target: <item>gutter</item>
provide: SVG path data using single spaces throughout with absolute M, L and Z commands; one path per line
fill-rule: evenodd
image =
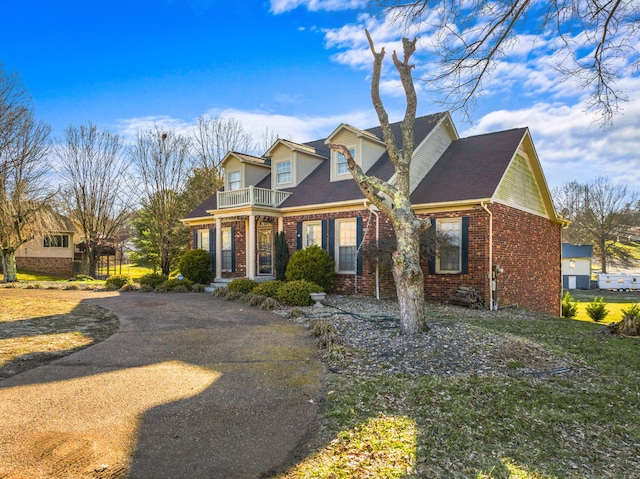
M 364 203 L 364 207 L 376 216 L 376 247 L 380 246 L 379 245 L 379 215 L 376 209 L 378 208 L 373 205 L 369 206 L 367 201 L 365 198 Z M 375 281 L 376 287 L 376 299 L 378 300 L 380 299 L 379 284 L 379 265 L 377 260 L 376 263 Z
M 490 310 L 494 310 L 493 291 L 492 286 L 493 276 L 492 278 L 493 268 L 493 258 L 492 254 L 493 248 L 493 218 L 492 213 L 487 207 L 485 201 L 481 201 L 480 206 L 489 216 L 489 265 L 487 274 L 489 290 L 489 304 Z M 496 307 L 497 310 L 497 304 Z

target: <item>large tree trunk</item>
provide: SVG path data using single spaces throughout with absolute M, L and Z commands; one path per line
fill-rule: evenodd
M 429 330 L 425 320 L 424 303 L 424 277 L 419 260 L 419 233 L 410 228 L 396 227 L 397 250 L 393 255 L 393 274 L 396 286 L 401 322 L 401 332 L 408 335 L 412 335 L 418 332 Z
M 11 250 L 4 250 L 2 254 L 3 274 L 3 282 L 8 283 L 13 282 L 17 282 L 17 270 L 15 258 L 15 251 Z

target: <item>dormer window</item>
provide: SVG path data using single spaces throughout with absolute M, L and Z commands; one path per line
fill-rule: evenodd
M 337 153 L 336 162 L 336 175 L 338 176 L 348 174 L 349 170 L 347 158 L 341 153 Z M 355 161 L 355 148 L 350 148 L 349 151 L 352 157 Z
M 288 184 L 292 182 L 292 168 L 291 161 L 285 161 L 277 163 L 276 167 L 277 177 L 277 184 L 279 185 Z
M 241 186 L 241 172 L 239 171 L 235 171 L 233 172 L 229 172 L 228 175 L 228 189 L 231 190 L 239 190 Z

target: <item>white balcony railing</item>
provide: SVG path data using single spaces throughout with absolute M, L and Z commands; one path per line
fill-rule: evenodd
M 251 187 L 236 190 L 226 191 L 217 191 L 217 204 L 218 208 L 228 208 L 242 206 L 264 206 L 277 207 L 284 202 L 291 193 L 287 192 L 250 186 Z

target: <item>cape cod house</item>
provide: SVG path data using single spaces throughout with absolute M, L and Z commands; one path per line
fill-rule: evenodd
M 416 146 L 411 165 L 411 199 L 417 214 L 431 219 L 433 226 L 449 235 L 455 247 L 423 261 L 426 298 L 444 300 L 460 286 L 472 287 L 484 298 L 487 307 L 512 305 L 556 315 L 560 312 L 561 290 L 561 231 L 564 221 L 556 214 L 529 130 L 520 128 L 464 138 L 460 138 L 449 113 L 438 113 L 416 119 L 414 133 Z M 273 274 L 274 235 L 283 230 L 291 252 L 315 243 L 328 251 L 336 262 L 335 291 L 385 297 L 395 295 L 394 278 L 379 271 L 375 259 L 364 254 L 369 246 L 393 235 L 390 221 L 366 199 L 351 176 L 344 157 L 328 148 L 329 143 L 345 144 L 366 173 L 389 181 L 395 173 L 383 141 L 380 127 L 362 129 L 342 123 L 325 139 L 304 143 L 279 139 L 260 157 L 229 151 L 222 163 L 225 175 L 223 188 L 182 219 L 191 229 L 192 247 L 210 250 L 213 258 L 212 271 L 218 281 L 231 277 L 268 278 Z M 401 146 L 400 123 L 391 125 L 397 142 Z

